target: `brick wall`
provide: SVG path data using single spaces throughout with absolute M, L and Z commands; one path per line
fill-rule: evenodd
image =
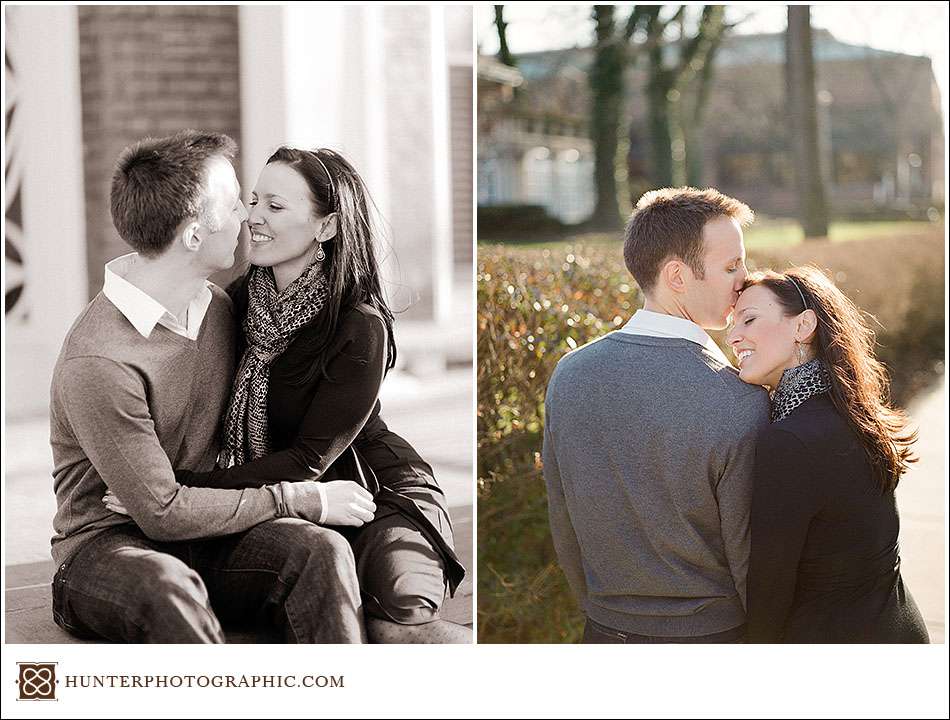
M 142 137 L 167 135 L 188 127 L 227 133 L 240 144 L 238 9 L 233 6 L 79 6 L 81 88 L 88 267 L 90 298 L 101 289 L 103 263 L 129 250 L 112 227 L 109 209 L 109 188 L 115 159 L 124 147 Z

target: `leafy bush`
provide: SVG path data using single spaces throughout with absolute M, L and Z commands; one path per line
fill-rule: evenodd
M 478 262 L 478 605 L 480 642 L 570 642 L 578 640 L 584 623 L 558 565 L 548 529 L 546 497 L 540 461 L 545 387 L 556 362 L 564 353 L 621 326 L 642 303 L 642 297 L 623 265 L 619 245 L 600 244 L 563 249 L 480 246 Z M 880 355 L 892 373 L 896 398 L 905 400 L 931 376 L 944 354 L 944 252 L 942 236 L 922 237 L 843 243 L 812 243 L 760 252 L 749 259 L 752 266 L 782 269 L 794 264 L 814 263 L 825 270 L 861 308 L 877 317 Z
M 493 248 L 479 249 L 478 302 L 478 376 L 479 576 L 479 640 L 510 642 L 562 642 L 574 639 L 579 628 L 575 606 L 556 562 L 547 527 L 546 500 L 540 462 L 544 388 L 555 364 L 565 352 L 619 326 L 640 304 L 639 291 L 614 263 L 615 248 L 590 247 L 581 253 Z

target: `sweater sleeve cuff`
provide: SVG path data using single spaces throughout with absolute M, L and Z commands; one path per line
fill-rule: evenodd
M 320 516 L 317 524 L 322 525 L 325 523 L 328 513 L 328 507 L 326 489 L 321 482 L 316 483 L 321 505 Z
M 269 485 L 265 486 L 273 497 L 275 505 L 275 516 L 278 518 L 287 517 L 288 515 L 287 509 L 284 501 L 281 483 L 274 485 Z

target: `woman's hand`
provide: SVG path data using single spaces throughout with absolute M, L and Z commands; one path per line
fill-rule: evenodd
M 327 506 L 324 524 L 331 526 L 352 526 L 359 527 L 372 520 L 376 509 L 371 493 L 356 482 L 343 480 L 323 482 L 327 502 Z
M 128 516 L 130 514 L 127 510 L 111 491 L 107 491 L 102 500 L 108 510 L 119 514 Z

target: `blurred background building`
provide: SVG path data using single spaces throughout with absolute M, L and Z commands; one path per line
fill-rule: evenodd
M 52 624 L 49 606 L 49 541 L 54 507 L 47 413 L 51 372 L 67 329 L 89 300 L 102 288 L 104 262 L 130 251 L 112 227 L 108 197 L 113 165 L 122 148 L 139 139 L 194 128 L 228 133 L 241 147 L 236 166 L 245 202 L 267 157 L 281 144 L 334 148 L 350 159 L 366 181 L 387 231 L 380 248 L 389 299 L 397 317 L 395 333 L 400 363 L 382 386 L 383 418 L 430 463 L 449 500 L 460 558 L 471 569 L 473 418 L 472 329 L 473 17 L 468 6 L 286 4 L 284 5 L 160 5 L 4 6 L 5 390 L 4 479 L 7 642 L 63 642 L 69 639 Z M 467 579 L 447 612 L 450 619 L 471 624 L 471 579 Z
M 112 227 L 107 196 L 114 162 L 123 147 L 145 136 L 161 136 L 189 127 L 225 132 L 239 142 L 238 174 L 246 196 L 268 156 L 279 144 L 336 148 L 351 160 L 364 177 L 389 231 L 382 248 L 391 300 L 398 310 L 397 339 L 406 364 L 428 372 L 471 361 L 472 163 L 472 9 L 467 7 L 290 5 L 284 6 L 5 6 L 5 307 L 7 359 L 7 412 L 11 418 L 45 411 L 50 372 L 65 332 L 80 310 L 101 288 L 103 263 L 129 250 Z
M 567 224 L 577 223 L 586 219 L 593 209 L 593 148 L 587 132 L 587 83 L 585 70 L 566 64 L 570 51 L 565 51 L 560 58 L 549 52 L 547 61 L 531 66 L 531 56 L 519 56 L 518 68 L 509 67 L 490 56 L 479 56 L 477 68 L 478 86 L 478 205 L 485 206 L 521 203 L 544 206 L 550 215 Z
M 871 217 L 925 217 L 929 207 L 942 208 L 944 195 L 944 138 L 940 96 L 930 59 L 838 41 L 828 30 L 815 30 L 814 41 L 819 108 L 820 149 L 830 203 L 840 215 Z M 595 204 L 593 146 L 590 137 L 590 91 L 588 77 L 595 56 L 592 46 L 517 54 L 515 69 L 488 55 L 478 56 L 478 205 L 484 207 L 514 204 L 543 205 L 549 215 L 569 225 L 588 219 Z M 703 128 L 701 184 L 741 198 L 762 214 L 794 215 L 796 199 L 792 162 L 786 128 L 785 33 L 728 35 L 716 52 Z M 629 118 L 627 164 L 631 176 L 647 179 L 649 169 L 646 97 L 647 73 L 642 62 L 625 72 L 625 118 Z

